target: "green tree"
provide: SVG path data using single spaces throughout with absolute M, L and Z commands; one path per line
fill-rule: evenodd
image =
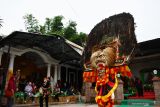
M 28 32 L 32 32 L 33 33 L 41 31 L 39 29 L 38 21 L 32 14 L 28 14 L 23 17 L 25 21 L 25 27 Z
M 46 34 L 46 31 L 45 26 L 39 25 L 39 33 L 44 34 Z
M 75 36 L 77 36 L 77 32 L 76 27 L 77 26 L 76 22 L 72 21 L 69 21 L 69 23 L 67 27 L 65 28 L 64 29 L 64 36 L 65 38 L 70 40 L 74 40 Z
M 51 26 L 51 34 L 52 32 L 55 33 L 59 35 L 63 35 L 63 27 L 64 29 L 63 22 L 62 21 L 64 17 L 62 16 L 56 16 L 52 19 Z
M 65 18 L 64 17 L 60 15 L 61 16 L 56 16 L 53 18 L 46 18 L 45 21 L 44 25 L 38 25 L 38 21 L 35 17 L 34 18 L 32 14 L 28 14 L 24 16 L 26 29 L 28 32 L 45 34 L 46 35 L 51 35 L 55 34 L 60 35 L 69 40 L 77 44 L 82 46 L 82 43 L 83 45 L 86 37 L 86 34 L 82 32 L 78 33 L 76 27 L 77 25 L 75 21 L 69 21 L 67 26 L 65 28 L 63 22 L 61 21 Z
M 48 18 L 47 17 L 44 25 L 45 26 L 43 26 L 46 34 L 49 34 L 51 31 L 51 27 L 52 19 Z
M 65 28 L 64 29 L 64 37 L 69 40 L 79 45 L 83 46 L 87 36 L 86 34 L 82 32 L 78 33 L 76 27 L 77 26 L 76 22 L 72 21 L 69 21 L 69 23 L 67 27 Z
M 87 35 L 86 33 L 81 32 L 79 33 L 77 38 L 74 42 L 79 45 L 84 46 L 85 44 L 86 39 Z
M 64 17 L 62 16 L 56 16 L 53 18 L 46 18 L 44 25 L 45 26 L 41 26 L 41 29 L 43 27 L 45 31 L 45 35 L 46 34 L 53 35 L 51 34 L 63 35 L 63 28 L 64 30 L 63 22 L 62 21 Z M 39 31 L 43 34 L 44 32 Z

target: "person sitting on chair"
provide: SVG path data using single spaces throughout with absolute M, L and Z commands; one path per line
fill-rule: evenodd
M 26 101 L 26 97 L 32 98 L 32 102 L 34 102 L 34 96 L 33 91 L 32 84 L 33 83 L 29 82 L 28 83 L 26 86 L 24 92 L 25 90 L 25 99 Z

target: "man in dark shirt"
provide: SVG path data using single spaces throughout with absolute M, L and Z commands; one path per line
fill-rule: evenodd
M 48 107 L 48 95 L 49 97 L 51 87 L 50 86 L 50 80 L 49 79 L 45 77 L 43 83 L 41 87 L 43 91 L 43 93 L 40 97 L 40 107 L 43 107 L 43 97 L 45 100 L 46 107 Z

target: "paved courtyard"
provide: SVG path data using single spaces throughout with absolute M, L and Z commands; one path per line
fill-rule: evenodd
M 115 105 L 112 107 L 145 107 L 143 106 L 147 107 L 160 107 L 159 104 L 160 106 L 160 103 L 157 102 L 157 103 L 153 100 L 148 100 L 136 99 L 138 100 L 134 99 L 129 99 L 131 100 L 123 100 L 121 104 L 122 105 Z M 54 103 L 49 105 L 49 107 L 98 107 L 97 104 L 89 103 L 86 104 L 82 103 L 75 103 L 77 104 L 70 102 L 72 103 L 65 104 L 67 103 L 61 103 L 57 102 L 59 103 Z M 17 104 L 15 105 L 13 106 L 15 107 L 39 107 L 39 104 Z M 157 106 L 154 105 L 156 104 Z
M 95 104 L 57 104 L 55 105 L 54 103 L 53 105 L 49 105 L 49 107 L 97 107 L 97 105 Z M 26 105 L 21 104 L 23 105 L 14 105 L 14 107 L 40 107 L 37 105 L 30 105 L 24 104 Z
M 54 105 L 48 107 L 99 107 L 95 104 L 64 104 L 60 105 Z M 133 105 L 115 105 L 112 107 L 143 107 L 145 106 Z M 153 106 L 147 105 L 144 107 L 160 107 L 160 106 Z
M 98 107 L 97 104 L 58 104 L 56 105 L 49 105 L 49 107 Z M 28 105 L 24 104 L 26 105 L 16 105 L 13 107 L 40 107 L 37 105 L 38 106 L 34 105 Z M 121 107 L 119 106 L 113 106 L 116 107 Z M 123 105 L 123 107 L 124 107 L 124 106 Z
M 99 107 L 95 104 L 63 104 L 61 105 L 51 105 L 48 107 Z M 115 105 L 112 107 L 143 107 L 145 106 L 131 105 Z M 160 106 L 151 106 L 147 105 L 144 107 L 160 107 Z M 38 106 L 37 105 L 37 107 L 38 107 Z
M 60 105 L 51 105 L 48 107 L 98 107 L 97 104 L 62 104 Z M 114 107 L 116 107 L 115 105 Z M 37 105 L 37 107 L 38 107 L 38 106 Z M 118 107 L 119 107 L 119 106 L 118 105 Z
M 49 105 L 49 107 L 98 107 L 97 104 L 57 104 L 55 105 Z M 112 107 L 144 107 L 144 104 L 143 106 L 141 105 L 115 105 Z M 18 105 L 13 107 L 40 107 L 37 105 L 38 106 L 35 105 Z M 160 107 L 160 106 L 156 106 L 152 105 L 153 106 L 149 105 L 145 105 L 145 107 Z
M 61 105 L 53 105 L 49 107 L 97 107 L 97 105 L 95 104 L 63 104 Z

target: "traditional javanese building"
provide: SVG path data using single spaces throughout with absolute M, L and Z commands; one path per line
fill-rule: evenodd
M 63 38 L 62 36 L 56 35 L 48 36 L 50 35 L 45 35 L 30 33 L 15 31 L 0 41 L 0 49 L 1 71 L 3 72 L 7 72 L 7 70 L 13 70 L 14 74 L 19 73 L 20 78 L 19 82 L 24 81 L 30 81 L 34 82 L 38 84 L 42 81 L 44 77 L 50 77 L 52 88 L 57 82 L 57 80 L 61 80 L 62 82 L 66 82 L 71 85 L 76 85 L 76 87 L 80 88 L 82 84 L 82 70 L 80 65 L 80 61 L 82 52 L 82 47 Z M 5 73 L 2 74 L 5 75 Z
M 132 71 L 133 75 L 134 76 L 138 77 L 142 80 L 144 84 L 149 82 L 153 80 L 152 79 L 154 75 L 153 70 L 155 70 L 160 71 L 160 38 L 158 38 L 156 39 L 150 40 L 138 43 L 138 45 L 139 49 L 138 49 L 136 54 L 133 60 L 130 64 L 131 65 L 129 65 Z M 158 72 L 158 76 L 160 73 L 160 72 Z

